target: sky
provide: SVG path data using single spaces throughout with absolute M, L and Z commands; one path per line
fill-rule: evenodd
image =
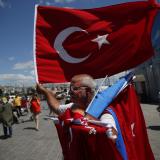
M 0 0 L 0 85 L 26 86 L 35 84 L 35 79 L 33 59 L 33 40 L 34 18 L 34 12 L 35 4 L 44 5 L 57 6 L 62 7 L 85 8 L 95 8 L 109 5 L 116 4 L 129 1 L 134 1 L 132 0 Z M 154 43 L 160 43 L 160 15 L 159 13 L 156 23 L 154 33 Z

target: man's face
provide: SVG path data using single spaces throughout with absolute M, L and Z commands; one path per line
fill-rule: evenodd
M 71 101 L 75 103 L 82 104 L 83 104 L 87 103 L 87 99 L 88 99 L 87 95 L 87 91 L 88 87 L 83 85 L 82 85 L 80 81 L 72 81 L 70 86 L 70 90 L 69 93 L 71 97 Z

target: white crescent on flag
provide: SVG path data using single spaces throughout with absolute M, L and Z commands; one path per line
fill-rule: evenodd
M 66 62 L 71 63 L 78 63 L 82 62 L 87 59 L 90 55 L 89 53 L 86 57 L 81 58 L 77 58 L 70 56 L 64 48 L 63 45 L 62 45 L 66 38 L 73 33 L 77 31 L 85 32 L 88 33 L 87 31 L 82 29 L 83 28 L 72 26 L 74 27 L 69 27 L 63 30 L 59 33 L 55 39 L 54 43 L 54 47 L 57 52 L 61 58 L 62 59 Z

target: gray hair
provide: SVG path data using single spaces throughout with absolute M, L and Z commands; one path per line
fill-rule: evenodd
M 95 89 L 96 87 L 96 83 L 92 77 L 84 77 L 81 82 L 82 82 L 82 84 L 92 89 Z
M 96 83 L 92 77 L 90 75 L 86 74 L 80 74 L 75 76 L 71 79 L 74 81 L 74 80 L 79 81 L 80 81 L 82 85 L 89 87 L 93 92 L 94 94 L 96 87 Z

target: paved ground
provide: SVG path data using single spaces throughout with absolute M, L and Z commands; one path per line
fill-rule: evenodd
M 30 115 L 26 116 L 24 116 L 20 119 L 24 119 L 24 123 L 16 124 L 13 127 L 13 137 L 8 139 L 3 140 L 2 133 L 2 127 L 0 124 L 0 160 L 61 160 L 61 151 L 55 128 L 53 122 L 49 120 L 44 120 L 45 115 L 48 115 L 49 111 L 47 110 L 42 110 L 42 113 L 40 117 L 40 130 L 38 131 L 35 130 L 35 124 L 34 122 L 29 120 Z
M 0 160 L 58 160 L 62 159 L 61 155 L 61 151 L 55 128 L 52 122 L 47 120 L 44 120 L 45 115 L 47 115 L 48 111 L 44 109 L 41 115 L 40 120 L 40 131 L 36 131 L 34 128 L 35 125 L 33 121 L 29 121 L 29 116 L 23 116 L 22 119 L 26 122 L 18 124 L 17 124 L 13 126 L 13 132 L 14 134 L 12 138 L 6 139 L 4 141 L 2 134 L 3 134 L 2 130 L 2 126 L 0 124 Z M 157 105 L 153 105 L 143 104 L 142 107 L 145 117 L 146 122 L 148 129 L 147 129 L 152 149 L 154 153 L 156 160 L 160 160 L 160 155 L 159 151 L 160 145 L 160 118 L 156 110 Z
M 145 104 L 141 105 L 142 107 L 142 108 L 144 115 L 146 123 L 148 135 L 149 137 L 149 139 L 151 146 L 153 152 L 156 160 L 160 160 L 160 116 L 156 109 L 157 105 L 152 105 Z

